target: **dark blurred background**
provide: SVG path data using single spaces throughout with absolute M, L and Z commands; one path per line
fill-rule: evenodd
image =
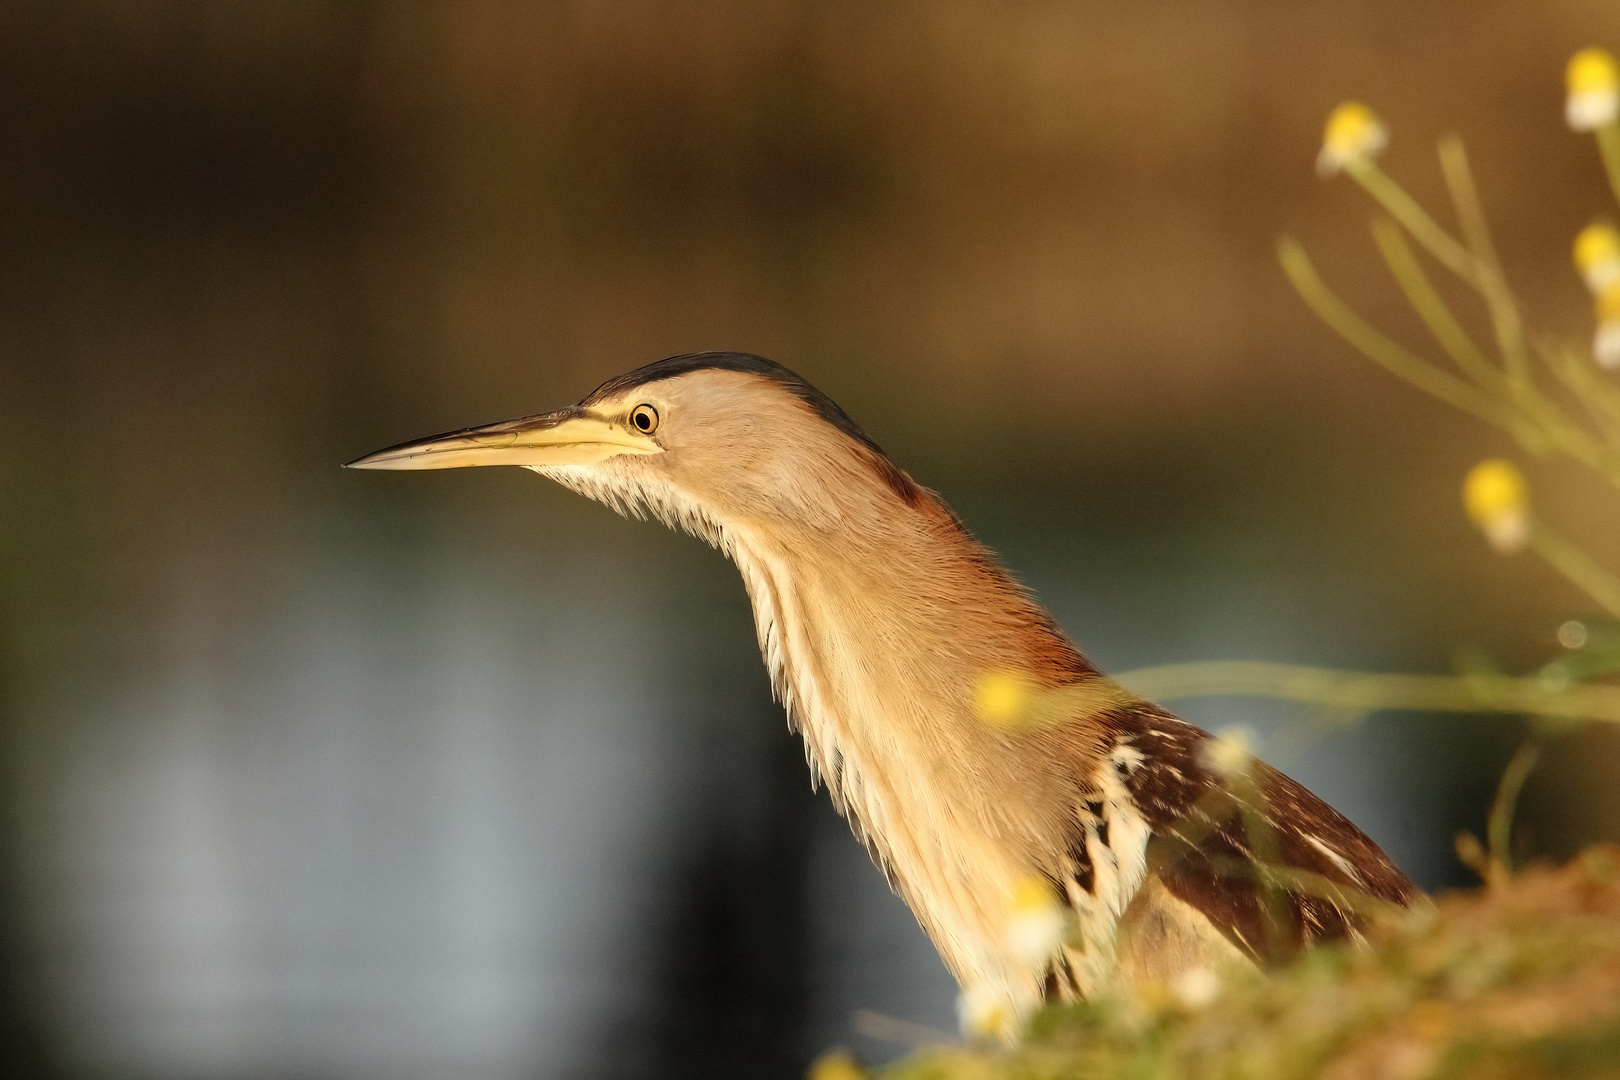
M 1275 237 L 1293 231 L 1362 311 L 1421 345 L 1365 234 L 1366 200 L 1310 168 L 1327 110 L 1363 97 L 1392 125 L 1388 167 L 1431 204 L 1442 199 L 1433 139 L 1450 128 L 1466 135 L 1509 272 L 1538 325 L 1576 341 L 1592 329 L 1568 244 L 1607 200 L 1590 142 L 1562 126 L 1562 62 L 1580 45 L 1620 43 L 1613 0 L 1145 0 L 1141 2 L 468 0 L 392 4 L 325 0 L 11 0 L 0 13 L 0 1072 L 41 1078 L 791 1077 L 834 1042 L 879 1058 L 906 1050 L 854 1030 L 854 1009 L 950 1030 L 955 986 L 808 776 L 768 689 L 736 572 L 697 541 L 624 520 L 516 469 L 394 476 L 340 472 L 338 462 L 409 437 L 561 406 L 629 366 L 697 348 L 754 350 L 794 367 L 843 404 L 919 480 L 941 491 L 1107 669 L 1189 660 L 1264 659 L 1399 671 L 1447 671 L 1465 651 L 1521 671 L 1553 655 L 1553 629 L 1590 605 L 1532 557 L 1496 558 L 1462 516 L 1457 489 L 1466 467 L 1511 445 L 1373 369 L 1310 317 L 1275 267 Z M 1355 817 L 1429 888 L 1467 883 L 1450 849 L 1455 830 L 1478 827 L 1520 729 L 1505 719 L 1387 715 L 1273 758 Z M 1620 740 L 1594 732 L 1558 742 L 1527 792 L 1527 843 L 1550 855 L 1620 832 Z M 1571 467 L 1531 465 L 1540 505 L 1596 554 L 1620 562 L 1611 501 Z M 1212 728 L 1244 721 L 1273 736 L 1302 710 L 1261 702 L 1190 701 L 1186 713 Z

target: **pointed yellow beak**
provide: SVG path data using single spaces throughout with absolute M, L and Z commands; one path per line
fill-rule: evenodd
M 664 450 L 648 436 L 575 407 L 556 412 L 443 434 L 386 448 L 347 463 L 346 468 L 389 470 L 421 470 L 503 465 L 523 467 L 594 464 L 620 454 L 655 454 Z

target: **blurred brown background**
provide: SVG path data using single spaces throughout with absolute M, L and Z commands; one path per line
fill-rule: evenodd
M 1096 3 L 798 0 L 348 3 L 306 0 L 16 0 L 0 10 L 0 1064 L 17 1077 L 789 1077 L 835 1041 L 879 1057 L 905 1050 L 853 1032 L 857 1007 L 948 1030 L 955 987 L 808 777 L 768 691 L 735 572 L 697 542 L 623 520 L 514 469 L 398 476 L 341 473 L 337 463 L 403 438 L 560 406 L 628 367 L 695 348 L 754 350 L 794 367 L 839 401 L 917 478 L 941 491 L 1106 668 L 1225 657 L 1442 672 L 1466 649 L 1521 671 L 1553 655 L 1553 628 L 1588 604 L 1538 562 L 1494 557 L 1461 515 L 1457 490 L 1466 467 L 1511 445 L 1375 370 L 1312 320 L 1275 267 L 1275 237 L 1294 232 L 1362 311 L 1422 345 L 1365 236 L 1366 200 L 1311 173 L 1322 119 L 1343 98 L 1367 99 L 1393 127 L 1387 167 L 1434 206 L 1442 196 L 1431 147 L 1444 130 L 1465 134 L 1510 274 L 1539 326 L 1577 341 L 1590 334 L 1588 303 L 1567 261 L 1570 238 L 1608 203 L 1591 145 L 1561 124 L 1562 62 L 1583 44 L 1620 45 L 1620 11 L 1608 0 Z M 1468 881 L 1449 850 L 1456 829 L 1477 828 L 1519 729 L 1508 720 L 1382 716 L 1277 761 L 1353 815 L 1429 888 Z M 1599 732 L 1564 739 L 1532 781 L 1525 818 L 1533 850 L 1556 854 L 1620 831 L 1620 742 Z M 1594 552 L 1620 563 L 1612 499 L 1568 466 L 1530 465 L 1540 504 Z M 1262 702 L 1188 702 L 1200 723 L 1278 729 L 1301 711 Z

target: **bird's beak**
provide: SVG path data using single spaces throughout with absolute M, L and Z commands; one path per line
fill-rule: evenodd
M 594 464 L 620 454 L 654 454 L 663 449 L 649 437 L 574 406 L 554 413 L 528 417 L 434 436 L 382 449 L 348 463 L 347 468 L 387 470 L 421 470 L 504 465 L 525 467 Z

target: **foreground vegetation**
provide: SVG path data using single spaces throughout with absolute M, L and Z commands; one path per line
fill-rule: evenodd
M 1168 994 L 1157 1000 L 1118 998 L 1078 1007 L 1049 1010 L 1037 1017 L 1027 1040 L 1019 1049 L 938 1047 L 876 1074 L 888 1080 L 1176 1080 L 1192 1077 L 1225 1080 L 1481 1078 L 1519 1080 L 1620 1076 L 1620 847 L 1597 847 L 1560 868 L 1536 864 L 1512 880 L 1503 875 L 1481 892 L 1449 895 L 1376 933 L 1373 946 L 1319 949 L 1268 978 L 1223 987 L 1207 1004 Z M 851 1062 L 831 1058 L 815 1070 L 829 1078 L 859 1074 Z

